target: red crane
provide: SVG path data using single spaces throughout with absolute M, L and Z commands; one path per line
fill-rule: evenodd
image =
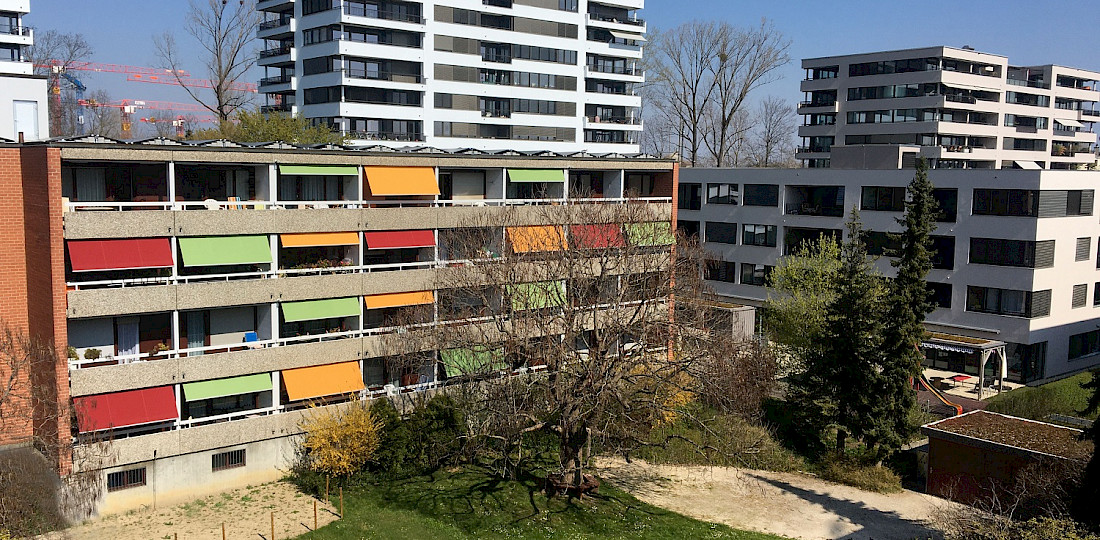
M 215 87 L 214 81 L 206 79 L 197 79 L 185 77 L 181 74 L 179 79 L 169 73 L 167 77 L 162 74 L 150 74 L 134 73 L 127 76 L 127 81 L 134 82 L 142 82 L 199 88 L 206 88 L 211 89 Z M 253 83 L 235 82 L 229 84 L 229 89 L 237 91 L 255 93 L 257 92 L 257 85 Z
M 193 103 L 183 103 L 149 100 L 139 100 L 126 99 L 111 103 L 100 103 L 92 101 L 85 101 L 81 104 L 90 107 L 105 107 L 120 109 L 122 138 L 129 139 L 132 135 L 132 114 L 140 109 L 155 110 L 163 110 L 177 112 L 196 112 L 209 113 L 210 111 L 201 105 Z M 177 135 L 183 137 L 183 118 L 181 114 L 172 122 L 177 128 Z M 214 117 L 205 115 L 195 120 L 200 122 L 204 122 Z M 150 123 L 158 120 L 140 119 Z

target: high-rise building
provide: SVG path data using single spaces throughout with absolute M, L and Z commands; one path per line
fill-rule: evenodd
M 919 155 L 929 160 L 931 168 L 992 169 L 1012 168 L 1035 169 L 1078 169 L 1095 163 L 1093 123 L 1100 121 L 1098 72 L 1055 65 L 1017 66 L 1009 64 L 1007 57 L 975 51 L 972 48 L 933 47 L 805 59 L 801 62 L 807 76 L 800 85 L 805 97 L 797 108 L 804 121 L 797 132 L 803 141 L 796 156 L 808 167 L 858 168 L 869 161 L 895 160 L 897 156 L 881 155 L 888 147 L 905 147 L 903 160 Z
M 33 74 L 33 66 L 27 57 L 27 51 L 33 43 L 33 30 L 23 24 L 23 17 L 30 12 L 29 0 L 0 0 L 0 86 L 3 90 L 0 94 L 0 138 L 16 141 L 21 137 L 25 140 L 35 140 L 49 137 L 47 97 L 47 80 Z
M 293 458 L 296 433 L 309 404 L 412 394 L 455 383 L 454 352 L 436 351 L 433 329 L 442 324 L 482 324 L 487 317 L 440 320 L 441 306 L 468 301 L 446 286 L 445 273 L 472 261 L 543 255 L 554 251 L 633 246 L 659 253 L 669 248 L 677 167 L 673 161 L 644 156 L 599 158 L 582 154 L 456 151 L 375 147 L 354 151 L 336 147 L 305 149 L 279 143 L 260 145 L 155 139 L 125 143 L 92 136 L 0 147 L 0 245 L 0 319 L 20 334 L 38 337 L 61 353 L 57 365 L 38 363 L 24 381 L 57 401 L 37 400 L 25 417 L 48 418 L 71 402 L 73 414 L 0 435 L 0 444 L 50 436 L 82 446 L 109 437 L 110 461 L 73 461 L 72 468 L 96 472 L 104 494 L 98 508 L 105 512 L 181 500 L 233 486 L 277 478 Z M 598 225 L 582 221 L 586 211 L 618 204 L 652 219 Z M 505 357 L 495 373 L 520 376 L 531 368 Z M 475 251 L 461 241 L 473 227 L 485 234 Z M 509 317 L 498 305 L 484 307 L 492 317 Z M 644 233 L 663 229 L 662 241 L 650 243 Z M 501 299 L 519 294 L 502 286 Z M 57 455 L 63 471 L 69 458 Z
M 645 80 L 640 65 L 646 25 L 637 15 L 645 0 L 259 0 L 256 7 L 266 15 L 257 34 L 266 42 L 258 63 L 266 70 L 258 91 L 266 95 L 265 110 L 295 113 L 348 134 L 354 143 L 461 148 L 636 153 L 642 124 L 636 86 Z

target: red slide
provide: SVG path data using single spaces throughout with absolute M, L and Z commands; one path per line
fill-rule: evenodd
M 940 392 L 931 385 L 922 373 L 919 380 L 921 386 L 930 392 L 940 401 L 949 407 L 953 408 L 956 412 L 956 415 L 961 415 L 963 411 L 963 407 L 947 400 L 941 392 Z

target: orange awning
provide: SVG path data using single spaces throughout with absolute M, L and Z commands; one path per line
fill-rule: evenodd
M 341 363 L 310 367 L 290 369 L 281 371 L 282 380 L 290 401 L 294 401 L 306 399 L 361 391 L 365 388 L 358 362 Z
M 526 226 L 522 227 L 508 227 L 506 230 L 513 252 L 518 253 L 537 252 L 560 251 L 566 249 L 564 232 L 561 226 Z
M 440 192 L 433 167 L 394 167 L 372 166 L 364 168 L 370 196 L 377 196 L 439 195 Z
M 306 247 L 329 246 L 356 245 L 359 243 L 359 235 L 355 232 L 333 232 L 331 233 L 307 233 L 281 234 L 280 237 L 283 247 Z
M 414 292 L 407 292 L 369 295 L 364 297 L 367 309 L 375 309 L 417 305 L 426 304 L 430 304 L 434 302 L 434 295 L 432 291 L 418 291 Z

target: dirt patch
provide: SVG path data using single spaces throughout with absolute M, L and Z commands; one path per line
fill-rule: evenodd
M 809 475 L 717 467 L 652 465 L 638 461 L 628 464 L 621 460 L 603 460 L 599 465 L 601 476 L 646 502 L 699 519 L 727 524 L 732 527 L 803 539 L 871 538 L 882 539 L 943 538 L 942 534 L 929 520 L 937 511 L 955 504 L 909 490 L 896 494 L 880 494 L 831 483 Z
M 237 489 L 176 506 L 156 509 L 145 509 L 96 519 L 63 531 L 39 537 L 42 540 L 74 539 L 146 540 L 151 539 L 180 540 L 221 538 L 223 522 L 228 539 L 271 539 L 271 512 L 275 514 L 275 535 L 277 539 L 293 538 L 313 529 L 315 499 L 300 492 L 291 484 L 282 481 Z M 323 526 L 337 519 L 337 508 L 317 500 L 318 526 Z

